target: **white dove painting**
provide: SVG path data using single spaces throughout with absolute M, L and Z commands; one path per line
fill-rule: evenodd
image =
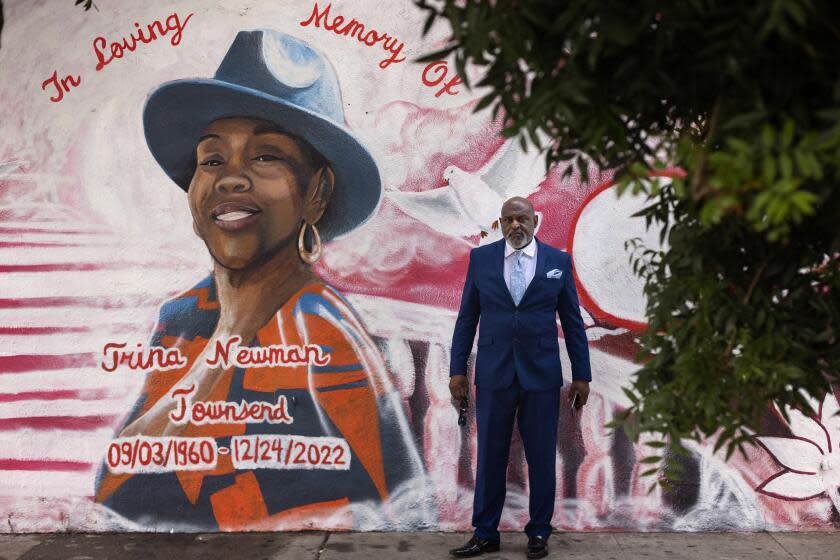
M 390 191 L 386 194 L 400 209 L 410 216 L 447 235 L 460 238 L 479 236 L 481 245 L 501 239 L 501 231 L 498 224 L 498 218 L 504 201 L 515 196 L 528 197 L 537 191 L 546 174 L 544 155 L 538 150 L 523 151 L 517 141 L 510 141 L 503 145 L 483 168 L 473 174 L 452 165 L 445 168 L 443 178 L 447 181 L 447 186 L 421 192 Z

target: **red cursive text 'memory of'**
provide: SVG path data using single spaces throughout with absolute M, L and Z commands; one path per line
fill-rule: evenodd
M 337 14 L 330 23 L 329 18 L 331 3 L 326 6 L 321 12 L 316 1 L 309 19 L 299 22 L 302 27 L 306 27 L 314 22 L 314 26 L 333 32 L 338 35 L 353 37 L 362 43 L 371 47 L 382 41 L 382 48 L 391 55 L 379 62 L 379 68 L 386 69 L 390 64 L 404 61 L 406 57 L 398 58 L 405 44 L 387 33 L 381 33 L 374 29 L 366 29 L 364 24 L 355 19 L 351 19 L 345 23 L 345 17 Z
M 447 76 L 449 67 L 447 61 L 442 60 L 430 62 L 424 69 L 421 78 L 424 85 L 431 87 L 435 87 L 445 80 Z M 444 93 L 451 95 L 456 95 L 460 92 L 452 88 L 462 83 L 461 78 L 456 75 L 448 81 L 436 92 L 435 97 L 439 97 Z

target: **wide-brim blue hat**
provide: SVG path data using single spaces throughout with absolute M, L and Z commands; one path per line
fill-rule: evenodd
M 154 157 L 170 178 L 186 192 L 195 169 L 195 152 L 198 141 L 209 123 L 220 118 L 233 117 L 259 118 L 276 123 L 281 129 L 306 141 L 326 159 L 335 174 L 335 188 L 324 214 L 317 224 L 321 237 L 327 241 L 348 232 L 368 219 L 375 212 L 381 197 L 381 181 L 377 166 L 369 152 L 346 127 L 339 86 L 334 69 L 323 55 L 301 40 L 275 30 L 239 31 L 213 78 L 177 80 L 163 84 L 151 93 L 145 104 L 143 118 L 146 141 Z

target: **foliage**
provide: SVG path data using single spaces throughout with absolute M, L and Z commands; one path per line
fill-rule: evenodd
M 92 6 L 98 10 L 96 6 L 93 2 L 93 0 L 76 0 L 74 5 L 78 5 L 83 4 L 84 10 L 87 11 L 91 9 Z
M 757 431 L 769 402 L 805 408 L 805 394 L 821 399 L 839 372 L 838 339 L 840 320 L 840 190 L 834 186 L 840 177 L 840 4 L 832 0 L 580 0 L 416 1 L 428 14 L 426 31 L 441 17 L 453 30 L 448 44 L 423 60 L 452 56 L 463 80 L 468 65 L 482 67 L 483 77 L 476 85 L 484 94 L 475 110 L 491 107 L 507 117 L 504 135 L 537 144 L 541 135 L 548 135 L 547 162 L 571 162 L 585 171 L 587 157 L 603 168 L 616 168 L 622 188 L 647 197 L 646 221 L 660 232 L 668 251 L 641 247 L 637 239 L 628 241 L 634 268 L 646 280 L 648 330 L 640 336 L 640 368 L 626 392 L 632 404 L 615 422 L 636 440 L 643 431 L 664 434 L 670 447 L 680 450 L 685 439 L 715 438 L 730 454 Z M 674 167 L 686 172 L 672 181 L 648 180 L 648 173 Z M 665 475 L 674 476 L 677 461 L 667 461 Z

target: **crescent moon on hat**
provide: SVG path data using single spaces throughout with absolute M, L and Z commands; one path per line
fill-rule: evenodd
M 315 83 L 321 76 L 323 72 L 322 61 L 318 53 L 300 41 L 288 41 L 286 36 L 278 36 L 278 34 L 267 33 L 262 36 L 262 51 L 266 68 L 280 81 L 291 88 L 306 88 Z

